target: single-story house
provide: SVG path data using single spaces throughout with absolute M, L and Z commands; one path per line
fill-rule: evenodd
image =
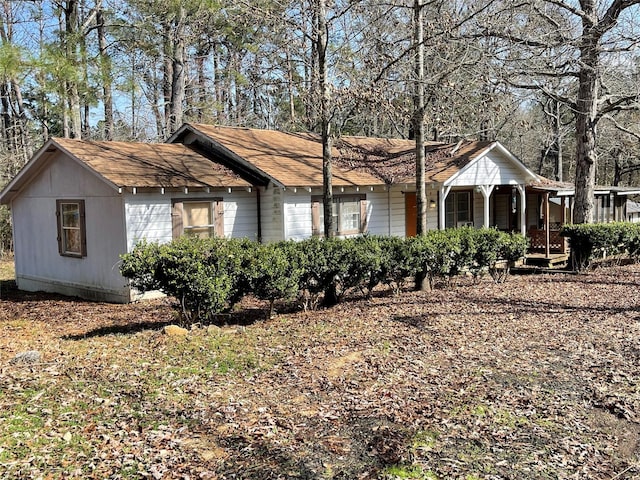
M 640 203 L 633 201 L 628 201 L 627 204 L 626 217 L 626 221 L 636 223 L 640 222 Z
M 221 235 L 242 237 L 255 235 L 255 221 L 256 209 L 251 184 L 220 164 L 203 160 L 202 156 L 187 147 L 177 144 L 153 144 L 52 139 L 45 144 L 0 194 L 0 202 L 10 205 L 13 223 L 16 280 L 19 288 L 28 291 L 45 291 L 115 302 L 128 302 L 133 298 L 128 283 L 119 273 L 119 255 L 128 251 L 141 239 L 164 242 L 193 228 L 198 233 L 203 229 Z
M 165 242 L 184 234 L 248 238 L 264 242 L 288 239 L 299 240 L 322 234 L 322 147 L 318 135 L 186 123 L 164 144 L 155 144 L 54 139 L 48 141 L 0 193 L 0 203 L 11 205 L 14 230 L 16 277 L 19 289 L 48 291 L 108 301 L 127 302 L 136 296 L 118 270 L 120 256 L 141 240 Z M 455 144 L 427 143 L 426 178 L 429 228 L 493 226 L 530 235 L 567 220 L 572 187 L 547 181 L 532 172 L 499 142 L 468 141 Z M 334 142 L 333 186 L 335 227 L 339 237 L 367 233 L 379 235 L 412 236 L 416 229 L 415 146 L 413 141 L 345 136 Z M 622 196 L 613 190 L 607 193 L 613 206 Z M 545 235 L 547 251 L 551 241 Z

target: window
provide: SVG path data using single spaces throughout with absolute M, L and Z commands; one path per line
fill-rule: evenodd
M 362 233 L 366 232 L 366 197 L 363 195 L 337 195 L 333 197 L 333 206 L 332 211 L 334 231 L 336 235 L 350 235 Z M 323 235 L 324 225 L 323 200 L 321 196 L 314 196 L 312 199 L 312 218 L 313 236 Z
M 56 200 L 57 230 L 57 239 L 59 252 L 61 256 L 84 257 L 87 255 L 86 248 L 86 233 L 84 200 Z
M 445 228 L 452 228 L 473 224 L 473 218 L 472 214 L 471 201 L 472 196 L 470 191 L 457 191 L 453 192 L 450 192 L 445 201 Z
M 224 236 L 223 209 L 223 204 L 222 199 L 200 199 L 196 200 L 181 200 L 173 202 L 172 213 L 173 237 L 177 238 L 183 235 L 197 236 L 201 238 L 220 237 Z

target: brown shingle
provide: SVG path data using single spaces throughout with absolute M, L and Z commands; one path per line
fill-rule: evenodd
M 370 173 L 383 180 L 387 183 L 415 183 L 415 142 L 411 140 L 364 138 L 360 137 L 343 137 L 339 143 L 340 153 L 336 161 L 338 165 L 356 170 Z M 443 182 L 462 169 L 490 146 L 493 142 L 466 141 L 459 144 L 445 144 L 434 142 L 427 142 L 425 148 L 426 157 L 425 162 L 426 177 L 428 181 Z
M 317 135 L 306 133 L 286 133 L 277 131 L 230 127 L 224 127 L 200 124 L 188 124 L 194 129 L 247 161 L 264 173 L 286 186 L 322 186 L 322 145 Z M 383 183 L 380 178 L 362 170 L 358 170 L 335 162 L 333 166 L 333 186 L 355 186 L 378 185 Z M 338 150 L 334 148 L 333 155 L 337 156 Z
M 57 138 L 52 141 L 67 152 L 86 164 L 99 174 L 117 186 L 142 187 L 164 187 L 171 188 L 194 187 L 247 187 L 251 185 L 227 168 L 211 161 L 181 144 L 156 144 L 76 140 Z

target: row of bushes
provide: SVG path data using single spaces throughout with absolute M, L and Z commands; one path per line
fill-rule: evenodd
M 571 251 L 571 261 L 574 271 L 581 271 L 589 268 L 596 259 L 615 256 L 625 256 L 637 260 L 640 256 L 640 223 L 615 222 L 603 224 L 585 224 L 567 225 L 562 228 L 561 235 L 568 238 Z
M 418 284 L 430 289 L 438 278 L 449 278 L 465 270 L 476 276 L 489 272 L 498 281 L 504 281 L 508 263 L 523 256 L 527 246 L 525 238 L 517 234 L 511 235 L 492 229 L 463 228 L 443 231 L 433 231 L 423 236 L 410 238 L 367 236 L 345 239 L 311 239 L 299 242 L 288 241 L 264 245 L 250 240 L 203 239 L 185 237 L 167 244 L 141 242 L 129 253 L 122 256 L 121 273 L 130 280 L 132 285 L 142 291 L 159 290 L 179 300 L 185 321 L 201 321 L 231 308 L 244 296 L 250 294 L 270 302 L 270 315 L 276 300 L 297 300 L 305 308 L 316 308 L 321 299 L 328 305 L 339 302 L 349 290 L 359 289 L 367 295 L 381 283 L 398 292 L 409 279 L 417 279 Z

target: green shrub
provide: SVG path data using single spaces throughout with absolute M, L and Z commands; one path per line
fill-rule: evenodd
M 569 238 L 571 253 L 571 263 L 575 271 L 581 271 L 589 268 L 595 259 L 627 253 L 633 256 L 637 255 L 638 249 L 636 239 L 638 227 L 630 223 L 615 222 L 603 224 L 587 224 L 567 225 L 562 228 L 561 235 Z
M 327 239 L 313 238 L 300 242 L 291 241 L 265 245 L 247 240 L 203 239 L 184 237 L 167 244 L 141 242 L 129 253 L 122 256 L 121 274 L 131 280 L 131 285 L 143 291 L 158 290 L 176 298 L 180 303 L 182 314 L 186 321 L 207 320 L 213 315 L 230 308 L 244 296 L 250 293 L 270 302 L 270 316 L 276 300 L 289 300 L 299 295 L 305 308 L 316 308 L 322 295 L 326 306 L 340 302 L 348 291 L 359 288 L 368 295 L 381 283 L 388 285 L 397 293 L 408 277 L 414 276 L 418 282 L 424 280 L 429 288 L 433 287 L 436 278 L 449 278 L 467 270 L 476 276 L 485 271 L 506 275 L 496 264 L 503 258 L 507 264 L 525 254 L 527 243 L 522 235 L 510 235 L 491 229 L 462 228 L 442 231 L 431 231 L 419 237 L 409 238 L 365 236 L 345 239 Z M 636 241 L 640 246 L 640 234 Z
M 503 233 L 493 227 L 489 229 L 476 229 L 472 235 L 474 236 L 474 247 L 472 259 L 469 265 L 469 270 L 476 279 L 485 272 L 490 271 L 491 267 L 495 265 L 500 256 L 500 243 Z
M 330 265 L 328 264 L 326 243 L 323 239 L 314 237 L 289 246 L 289 253 L 291 260 L 300 270 L 300 280 L 299 287 L 302 303 L 305 309 L 315 309 L 318 305 L 320 296 L 325 290 L 332 280 L 332 273 Z
M 416 261 L 412 258 L 411 243 L 409 240 L 399 237 L 377 237 L 380 254 L 379 268 L 371 274 L 370 290 L 378 284 L 382 283 L 390 287 L 395 294 L 399 293 L 408 278 L 416 276 Z
M 496 240 L 496 250 L 497 248 L 496 260 L 488 265 L 489 272 L 493 279 L 497 283 L 503 283 L 507 279 L 512 264 L 523 257 L 526 253 L 528 248 L 528 239 L 519 233 L 512 233 L 498 232 L 499 234 Z
M 183 237 L 170 243 L 160 245 L 153 243 L 140 242 L 130 253 L 122 255 L 121 273 L 125 278 L 129 278 L 133 286 L 143 291 L 152 290 L 159 290 L 179 300 L 184 319 L 188 322 L 207 320 L 214 314 L 221 312 L 230 307 L 231 300 L 239 296 L 237 290 L 240 286 L 238 281 L 240 269 L 244 261 L 242 243 L 218 239 L 202 239 L 191 237 Z
M 425 288 L 430 290 L 434 285 L 436 278 L 448 277 L 453 271 L 457 270 L 456 262 L 460 255 L 461 246 L 458 238 L 456 234 L 452 234 L 453 230 L 434 230 L 426 233 L 426 234 L 409 239 L 411 254 L 414 261 L 416 276 L 416 287 L 421 286 L 422 282 L 426 281 Z
M 294 242 L 283 242 L 278 244 L 257 245 L 252 258 L 253 268 L 251 283 L 251 290 L 257 298 L 269 301 L 269 319 L 274 316 L 274 304 L 276 300 L 293 298 L 298 294 L 301 270 L 289 254 L 294 246 Z

